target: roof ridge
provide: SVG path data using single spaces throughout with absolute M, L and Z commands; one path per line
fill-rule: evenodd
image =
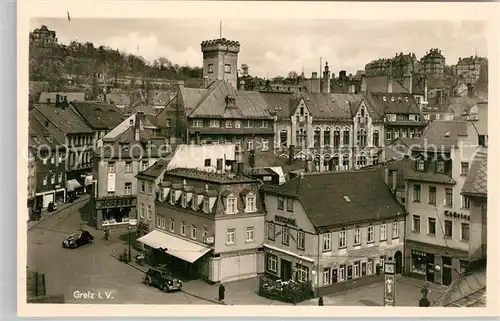
M 194 114 L 206 100 L 207 100 L 209 96 L 213 94 L 216 89 L 220 87 L 223 82 L 224 81 L 216 80 L 206 89 L 208 89 L 204 96 L 200 100 L 197 104 L 195 108 L 191 111 L 190 116 Z M 212 86 L 213 84 L 213 88 Z

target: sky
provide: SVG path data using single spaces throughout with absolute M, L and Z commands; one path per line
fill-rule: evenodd
M 364 69 L 365 65 L 375 59 L 392 57 L 397 53 L 415 53 L 419 59 L 431 48 L 440 48 L 448 64 L 456 64 L 459 57 L 466 57 L 476 54 L 487 57 L 486 23 L 478 21 L 417 21 L 335 20 L 238 19 L 222 21 L 222 37 L 239 41 L 241 45 L 238 64 L 248 64 L 250 75 L 262 77 L 285 76 L 292 70 L 300 73 L 303 69 L 307 77 L 320 69 L 320 57 L 323 62 L 327 61 L 331 71 L 337 75 L 340 70 L 346 70 L 348 74 Z M 89 41 L 97 45 L 105 45 L 115 49 L 139 55 L 150 61 L 159 57 L 164 57 L 179 65 L 202 66 L 202 55 L 199 44 L 203 41 L 220 37 L 220 21 L 199 19 L 86 19 L 37 18 L 30 21 L 30 31 L 45 24 L 50 30 L 55 30 L 60 43 L 68 44 L 74 40 L 81 42 Z

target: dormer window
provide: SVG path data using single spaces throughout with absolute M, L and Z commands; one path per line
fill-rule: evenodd
M 209 199 L 208 197 L 204 197 L 203 202 L 203 210 L 205 213 L 209 213 L 210 211 L 210 206 Z
M 425 164 L 424 160 L 418 160 L 417 163 L 417 171 L 421 171 L 421 172 L 425 171 Z
M 187 206 L 187 195 L 186 193 L 182 193 L 181 200 L 181 204 L 183 208 L 186 208 Z
M 175 195 L 176 191 L 172 189 L 170 193 L 170 203 L 173 205 L 175 205 L 175 201 L 176 201 Z
M 198 203 L 198 196 L 194 194 L 193 194 L 192 198 L 191 205 L 192 210 L 196 211 L 198 206 L 197 207 Z
M 256 212 L 256 197 L 253 193 L 249 193 L 246 197 L 246 199 L 245 201 L 246 205 L 245 212 L 250 213 Z
M 226 214 L 235 214 L 237 211 L 237 198 L 232 195 L 231 195 L 227 197 Z
M 444 173 L 445 171 L 445 162 L 443 160 L 439 159 L 436 162 L 436 172 L 439 173 Z

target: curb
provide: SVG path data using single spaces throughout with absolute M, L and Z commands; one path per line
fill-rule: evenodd
M 201 295 L 194 294 L 181 289 L 181 293 L 182 292 L 193 297 L 206 301 L 214 303 L 221 305 L 227 305 L 226 303 L 200 296 Z M 122 262 L 130 266 L 143 273 L 144 273 L 148 272 L 140 266 L 136 264 L 133 264 L 129 262 L 128 263 Z M 115 258 L 118 259 L 119 257 L 117 254 L 112 251 L 110 251 L 110 255 Z
M 39 224 L 43 222 L 49 218 L 59 213 L 63 210 L 69 209 L 70 208 L 85 201 L 86 201 L 90 200 L 90 196 L 88 197 L 80 198 L 67 206 L 61 208 L 54 212 L 52 212 L 47 215 L 43 217 L 35 223 L 27 228 L 28 232 L 30 230 Z M 27 223 L 31 222 L 32 221 L 28 221 Z

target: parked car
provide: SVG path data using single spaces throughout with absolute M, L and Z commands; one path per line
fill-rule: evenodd
M 92 242 L 94 238 L 89 232 L 85 230 L 81 230 L 70 235 L 63 241 L 62 246 L 65 248 L 76 248 L 82 245 L 88 244 Z
M 178 279 L 172 276 L 171 272 L 165 269 L 153 268 L 149 268 L 145 275 L 144 280 L 144 284 L 156 287 L 160 289 L 165 292 L 168 292 L 176 290 L 180 290 L 182 287 L 182 282 Z

